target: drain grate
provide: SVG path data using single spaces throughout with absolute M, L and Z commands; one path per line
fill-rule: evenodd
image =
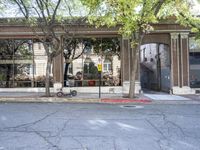
M 121 105 L 122 108 L 144 108 L 144 106 L 136 105 Z
M 124 105 L 123 107 L 127 108 L 131 108 L 134 107 L 135 108 L 137 106 L 133 105 Z

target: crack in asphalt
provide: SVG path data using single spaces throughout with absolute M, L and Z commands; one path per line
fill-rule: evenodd
M 59 146 L 55 144 L 52 143 L 47 137 L 43 136 L 40 132 L 36 131 L 34 133 L 43 139 L 46 143 L 50 145 L 52 147 L 57 149 L 55 150 L 61 150 L 61 148 L 59 148 Z M 48 149 L 50 149 L 49 147 Z
M 84 147 L 84 146 L 81 142 L 81 141 L 76 138 L 72 136 L 71 138 L 78 143 L 81 147 L 81 149 L 86 150 L 90 150 L 86 147 Z
M 49 131 L 37 131 L 32 128 L 30 128 L 30 126 L 35 124 L 41 121 L 42 121 L 48 117 L 51 116 L 57 112 L 52 112 L 54 113 L 51 113 L 38 120 L 31 123 L 24 124 L 13 127 L 9 127 L 5 128 L 2 130 L 0 130 L 0 132 L 7 132 L 5 133 L 11 132 L 28 133 L 34 133 L 40 137 L 53 148 L 57 150 L 61 150 L 62 149 L 57 146 L 57 145 L 60 141 L 62 137 L 60 136 L 61 134 L 65 129 L 70 120 L 66 121 L 61 129 L 53 136 L 51 135 L 53 134 Z M 58 140 L 54 145 L 51 141 L 50 142 L 48 138 L 52 138 L 50 137 L 55 137 L 59 139 Z M 17 129 L 21 127 L 24 127 L 24 130 L 18 130 L 20 129 Z M 44 134 L 49 134 L 46 136 L 42 135 Z M 23 126 L 27 126 L 28 124 L 29 128 Z M 15 130 L 10 130 L 10 129 L 14 129 Z
M 151 128 L 152 126 L 153 128 L 154 129 L 163 137 L 157 140 L 156 141 L 156 142 L 158 145 L 160 149 L 161 150 L 165 150 L 162 145 L 162 141 L 166 141 L 167 142 L 166 145 L 168 147 L 170 147 L 170 138 L 167 137 L 162 131 L 163 130 L 161 130 L 149 120 L 147 119 L 145 119 L 148 124 L 150 124 Z M 161 111 L 159 110 L 155 110 L 159 112 L 159 115 L 158 113 L 155 115 L 161 116 L 163 121 L 164 121 L 164 124 L 166 124 L 166 118 L 167 118 L 165 114 Z
M 62 128 L 58 130 L 58 131 L 55 135 L 51 135 L 45 138 L 57 138 L 56 141 L 57 146 L 60 142 L 62 138 L 61 134 L 65 129 L 69 123 L 70 121 L 70 119 L 66 121 L 65 122 Z
M 20 127 L 24 128 L 27 128 L 40 122 L 45 120 L 47 118 L 57 113 L 59 111 L 55 111 L 55 112 L 50 113 L 41 118 L 37 120 L 32 122 L 26 123 L 11 127 L 5 127 L 2 129 L 11 129 L 22 128 Z
M 17 125 L 12 127 L 8 127 L 0 128 L 0 132 L 6 132 L 1 135 L 5 135 L 10 132 L 18 132 L 30 134 L 30 137 L 35 137 L 42 141 L 49 150 L 61 150 L 63 145 L 61 144 L 69 144 L 71 141 L 75 144 L 74 148 L 67 148 L 71 150 L 73 149 L 82 150 L 89 150 L 90 145 L 85 145 L 84 141 L 85 141 L 84 137 L 101 138 L 112 138 L 110 143 L 109 143 L 113 150 L 117 150 L 120 143 L 116 143 L 118 142 L 115 135 L 113 136 L 107 135 L 105 132 L 105 135 L 94 135 L 92 131 L 91 133 L 87 132 L 85 136 L 83 132 L 79 132 L 83 135 L 78 134 L 77 136 L 72 134 L 74 132 L 66 132 L 71 129 L 71 127 L 75 130 L 72 125 L 76 124 L 76 123 L 80 125 L 79 122 L 88 120 L 92 116 L 81 118 L 83 113 L 79 114 L 79 113 L 72 116 L 66 116 L 66 110 L 61 118 L 59 115 L 60 118 L 52 117 L 50 117 L 58 112 L 54 109 L 54 113 L 52 109 L 50 113 L 40 114 L 39 120 L 34 120 L 30 122 Z M 101 117 L 106 121 L 110 123 L 116 120 L 120 120 L 122 122 L 133 122 L 138 120 L 140 124 L 140 122 L 146 122 L 145 124 L 150 128 L 149 130 L 153 131 L 152 135 L 156 134 L 156 138 L 152 140 L 156 147 L 156 149 L 162 150 L 166 150 L 173 149 L 178 142 L 172 140 L 177 138 L 177 139 L 184 142 L 187 140 L 187 137 L 194 138 L 194 139 L 199 136 L 199 133 L 192 133 L 197 130 L 187 130 L 188 127 L 185 127 L 181 119 L 182 118 L 178 119 L 173 116 L 175 114 L 169 114 L 167 110 L 162 111 L 161 109 L 151 109 L 150 111 L 148 110 L 143 113 L 142 111 L 134 111 L 134 114 L 128 115 L 129 118 L 125 118 L 128 114 L 126 113 L 124 118 L 120 116 L 117 118 L 111 119 L 106 116 Z M 47 128 L 52 125 L 43 126 L 45 124 L 50 121 L 56 122 L 55 118 L 60 119 L 58 123 L 52 124 L 56 127 L 51 130 L 45 131 L 41 131 L 40 126 Z M 133 138 L 131 133 L 123 137 L 129 138 Z M 79 130 L 91 130 L 88 128 L 80 128 L 82 129 L 76 128 Z M 177 112 L 176 117 L 182 116 Z M 74 123 L 73 120 L 79 120 Z M 192 142 L 188 144 L 197 144 Z M 151 111 L 156 113 L 148 113 Z M 135 117 L 140 117 L 138 118 L 132 119 Z M 72 122 L 69 126 L 69 124 L 72 120 Z M 36 124 L 38 126 L 32 126 Z M 115 113 L 112 114 L 116 115 Z M 48 119 L 45 121 L 43 120 Z
M 114 150 L 117 150 L 117 147 L 115 138 L 113 138 L 113 144 Z
M 166 136 L 165 135 L 163 132 L 150 121 L 147 119 L 145 120 L 149 123 L 147 124 L 151 124 L 149 125 L 151 126 L 163 137 L 157 140 L 156 141 L 160 149 L 160 150 L 164 150 L 162 145 L 162 141 L 166 141 L 167 143 L 168 148 L 170 145 L 170 139 Z
M 166 121 L 166 124 L 170 124 L 175 127 L 176 129 L 175 129 L 177 134 L 178 137 L 178 133 L 177 132 L 179 130 L 180 132 L 182 135 L 182 137 L 186 137 L 187 136 L 184 131 L 180 126 L 175 123 L 171 121 Z M 168 131 L 170 134 L 170 127 L 168 127 Z M 178 129 L 178 130 L 177 129 L 176 131 L 177 128 Z M 174 132 L 173 131 L 173 133 L 174 133 Z
M 188 137 L 190 136 L 186 134 L 181 126 L 172 121 L 168 120 L 166 115 L 161 111 L 157 109 L 156 111 L 160 112 L 153 115 L 156 115 L 161 116 L 163 121 L 164 121 L 164 127 L 167 127 L 167 132 L 168 136 L 165 135 L 165 133 L 163 133 L 161 129 L 160 129 L 149 120 L 147 119 L 145 119 L 148 123 L 149 124 L 163 137 L 161 138 L 160 139 L 155 142 L 157 142 L 160 149 L 161 150 L 165 150 L 165 147 L 163 147 L 162 142 L 166 142 L 166 146 L 169 147 L 170 147 L 171 144 L 170 143 L 171 139 L 169 138 L 173 135 L 170 136 L 171 133 L 176 134 L 176 136 L 178 136 L 182 138 Z M 179 130 L 180 131 L 179 133 L 181 134 L 178 134 L 178 132 Z

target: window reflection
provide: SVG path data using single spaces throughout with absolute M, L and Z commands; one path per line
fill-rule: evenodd
M 57 64 L 53 67 L 63 66 L 64 73 L 63 74 L 64 82 L 64 86 L 99 86 L 99 76 L 97 67 L 99 63 L 99 59 L 101 60 L 102 68 L 102 73 L 101 75 L 102 81 L 101 85 L 106 85 L 114 86 L 120 85 L 120 71 L 121 73 L 120 65 L 120 40 L 117 38 L 76 38 L 72 40 L 65 40 L 64 38 L 65 45 L 63 53 L 63 64 Z M 42 43 L 35 39 L 2 39 L 0 42 L 0 88 L 5 87 L 5 88 L 18 87 L 45 87 L 45 82 L 46 69 L 47 57 L 44 47 Z M 53 68 L 51 68 L 50 75 L 50 86 L 53 87 L 53 77 L 55 72 L 52 72 Z M 61 72 L 57 73 L 60 74 Z

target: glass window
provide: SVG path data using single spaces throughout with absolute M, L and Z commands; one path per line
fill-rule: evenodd
M 34 64 L 30 64 L 29 67 L 29 75 L 33 75 L 34 74 L 35 76 L 36 72 L 36 69 L 35 64 L 33 65 Z
M 69 81 L 69 85 L 72 86 L 97 86 L 99 85 L 99 81 L 98 64 L 102 64 L 102 77 L 101 84 L 104 85 L 120 85 L 120 67 L 119 69 L 120 63 L 120 40 L 117 38 L 97 38 L 95 37 L 91 38 L 79 38 L 68 41 L 66 38 L 65 45 L 64 57 L 63 58 L 65 64 L 69 59 L 71 64 L 72 65 L 65 67 L 66 66 L 64 63 L 64 70 L 66 69 L 67 70 L 62 72 L 64 72 L 64 81 Z M 64 82 L 64 86 L 67 86 L 66 82 Z M 106 58 L 104 62 L 103 58 Z M 99 59 L 100 56 L 101 58 L 101 59 Z
M 105 59 L 103 66 L 103 70 L 104 72 L 108 72 L 112 71 L 112 64 L 110 60 L 109 59 Z

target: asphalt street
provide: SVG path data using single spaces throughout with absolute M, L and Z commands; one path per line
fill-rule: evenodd
M 127 104 L 123 105 L 111 104 L 98 104 L 48 103 L 0 103 L 0 150 L 200 150 L 200 105 L 195 105 L 191 104 L 187 105 L 170 105 L 166 104 L 154 105 L 134 105 Z

